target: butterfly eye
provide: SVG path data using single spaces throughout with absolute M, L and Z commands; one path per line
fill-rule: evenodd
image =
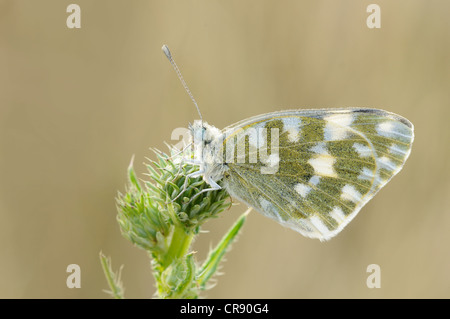
M 206 129 L 206 127 L 202 126 L 201 131 L 201 140 L 204 141 L 205 141 Z

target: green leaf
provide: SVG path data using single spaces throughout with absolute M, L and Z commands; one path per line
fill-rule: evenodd
M 140 191 L 142 190 L 135 173 L 133 166 L 134 158 L 134 154 L 133 156 L 128 167 L 128 176 L 130 184 L 135 187 L 138 191 Z
M 114 298 L 119 299 L 124 299 L 123 293 L 124 291 L 123 286 L 121 280 L 121 273 L 123 266 L 120 267 L 118 272 L 116 273 L 112 270 L 111 259 L 110 257 L 106 257 L 101 251 L 99 255 L 101 263 L 106 279 L 111 290 L 106 292 L 113 296 Z
M 231 244 L 235 239 L 243 225 L 249 212 L 252 211 L 250 207 L 245 213 L 241 215 L 221 240 L 217 246 L 210 252 L 206 260 L 198 272 L 196 277 L 198 285 L 203 289 L 205 289 L 208 282 L 216 271 L 219 264 L 227 250 L 230 248 Z

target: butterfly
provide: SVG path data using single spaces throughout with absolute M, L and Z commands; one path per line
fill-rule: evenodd
M 197 121 L 190 127 L 193 140 L 195 158 L 192 162 L 200 167 L 192 176 L 201 176 L 211 186 L 210 190 L 225 188 L 232 197 L 238 199 L 262 214 L 307 237 L 327 240 L 338 234 L 358 213 L 365 204 L 402 169 L 410 154 L 414 136 L 414 129 L 412 123 L 399 115 L 379 109 L 363 108 L 343 108 L 339 109 L 320 109 L 280 111 L 251 117 L 221 130 L 201 120 Z

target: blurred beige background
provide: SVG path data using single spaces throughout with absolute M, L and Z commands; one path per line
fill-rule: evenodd
M 148 147 L 164 149 L 174 127 L 184 127 L 198 117 L 194 108 L 160 49 L 163 43 L 170 47 L 207 121 L 218 127 L 223 127 L 250 116 L 281 109 L 315 107 L 377 107 L 403 115 L 415 124 L 416 138 L 411 156 L 402 172 L 385 187 L 337 237 L 325 243 L 305 238 L 252 211 L 238 241 L 228 255 L 216 287 L 205 296 L 213 298 L 417 298 L 450 298 L 450 179 L 449 155 L 450 83 L 450 2 L 418 0 L 378 1 L 260 1 L 136 1 L 73 1 L 81 6 L 82 29 L 68 29 L 66 8 L 72 1 L 47 1 L 2 0 L 0 4 L 0 298 L 108 298 L 101 290 L 107 287 L 98 259 L 99 250 L 112 257 L 114 268 L 124 264 L 123 277 L 127 298 L 150 298 L 155 291 L 147 254 L 122 238 L 116 220 L 115 195 L 125 189 L 127 164 L 134 153 L 137 172 L 144 173 L 143 158 L 152 155 Z M 194 244 L 199 257 L 203 259 L 211 243 L 215 243 L 245 208 L 241 204 L 204 226 L 210 233 L 201 235 Z M 66 288 L 66 266 L 73 263 L 80 264 L 82 273 L 82 289 Z M 381 29 L 368 29 L 366 7 L 375 2 L 381 6 Z M 381 289 L 367 289 L 368 264 L 378 264 L 381 268 Z

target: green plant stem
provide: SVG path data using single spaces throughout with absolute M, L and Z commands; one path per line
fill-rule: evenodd
M 163 261 L 162 265 L 164 268 L 169 266 L 174 260 L 181 258 L 187 255 L 189 249 L 193 239 L 194 235 L 186 233 L 183 227 L 175 225 L 171 240 L 171 242 L 168 250 Z

